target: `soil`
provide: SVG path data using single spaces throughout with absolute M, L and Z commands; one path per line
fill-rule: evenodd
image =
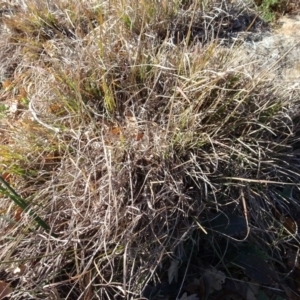
M 250 35 L 245 40 L 242 46 L 237 50 L 236 57 L 238 58 L 236 62 L 236 67 L 244 67 L 244 71 L 252 73 L 253 70 L 258 71 L 262 79 L 274 79 L 279 84 L 291 86 L 290 88 L 299 90 L 300 86 L 300 15 L 287 15 L 280 18 L 279 19 L 270 31 L 262 32 L 259 39 L 255 39 Z

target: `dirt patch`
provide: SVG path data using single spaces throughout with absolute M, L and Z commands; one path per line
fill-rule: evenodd
M 300 16 L 284 16 L 279 19 L 274 29 L 260 33 L 259 38 L 257 36 L 249 35 L 244 40 L 243 44 L 236 50 L 235 48 L 237 58 L 236 67 L 240 67 L 242 70 L 251 74 L 255 72 L 262 79 L 273 79 L 277 82 L 283 84 L 289 84 L 293 88 L 299 88 L 300 68 Z
M 278 23 L 278 27 L 275 31 L 276 34 L 286 36 L 291 36 L 295 37 L 300 36 L 300 15 L 293 15 L 289 16 L 282 16 L 277 23 Z

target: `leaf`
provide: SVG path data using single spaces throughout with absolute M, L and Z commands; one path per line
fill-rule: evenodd
M 18 222 L 21 220 L 21 215 L 23 211 L 20 207 L 17 207 L 17 208 L 14 215 L 14 219 L 17 223 Z
M 119 135 L 123 132 L 122 131 L 120 127 L 116 127 L 112 129 L 111 128 L 110 133 L 112 135 Z
M 249 300 L 257 300 L 258 289 L 259 288 L 256 284 L 256 286 L 252 284 L 251 285 L 247 285 L 246 294 L 246 299 Z
M 283 226 L 287 229 L 289 233 L 293 234 L 297 234 L 297 226 L 295 222 L 290 218 L 287 216 L 285 216 L 283 222 Z
M 57 114 L 61 112 L 62 112 L 63 108 L 63 104 L 61 103 L 54 103 L 50 105 L 49 106 L 47 110 L 48 112 L 53 114 Z
M 117 140 L 124 141 L 123 129 L 120 127 L 115 127 L 111 129 L 110 129 L 109 133 L 110 135 L 110 139 L 107 144 L 110 145 L 112 140 L 116 141 Z
M 173 259 L 170 266 L 168 270 L 168 280 L 170 285 L 175 278 L 175 282 L 177 282 L 178 278 L 178 271 L 179 261 L 174 259 Z
M 11 293 L 13 292 L 11 288 L 10 289 L 10 284 L 3 281 L 0 281 L 0 300 L 4 299 L 6 297 Z
M 213 293 L 215 289 L 217 291 L 218 291 L 222 289 L 222 285 L 224 284 L 226 277 L 224 273 L 220 271 L 219 271 L 215 268 L 211 267 L 207 269 L 206 269 L 203 275 L 209 282 L 210 284 L 210 289 L 209 294 Z
M 271 268 L 269 264 L 259 257 L 253 254 L 249 253 L 240 253 L 234 261 L 236 264 L 243 268 L 246 275 L 253 279 L 262 284 L 273 284 L 279 281 L 279 279 L 277 273 Z
M 138 132 L 136 138 L 137 141 L 139 141 L 143 138 L 144 134 L 143 132 Z
M 259 291 L 258 295 L 257 296 L 257 300 L 270 300 L 270 299 L 263 291 Z
M 209 289 L 209 285 L 211 284 L 207 284 L 208 280 L 203 276 L 199 279 L 194 278 L 193 282 L 189 283 L 184 289 L 186 291 L 190 294 L 197 294 L 200 298 L 201 299 L 206 299 L 206 295 L 207 296 L 209 291 L 206 291 Z
M 300 297 L 287 286 L 286 285 L 282 285 L 283 288 L 288 298 L 288 299 L 293 300 L 298 300 L 299 298 Z
M 20 87 L 19 93 L 16 98 L 17 98 L 18 102 L 20 103 L 27 104 L 26 102 L 27 94 L 26 90 L 22 87 L 21 89 Z
M 240 278 L 241 280 L 240 281 L 230 280 L 230 278 L 222 288 L 230 293 L 230 299 L 242 299 L 253 300 L 257 300 L 257 296 L 259 293 L 259 289 L 260 287 L 258 283 L 257 285 L 257 282 L 248 281 L 248 278 Z
M 210 229 L 217 232 L 230 236 L 235 236 L 244 232 L 247 228 L 246 221 L 244 217 L 233 215 L 228 215 L 220 214 L 220 215 L 216 217 L 216 218 L 209 222 Z
M 7 90 L 11 88 L 12 87 L 12 83 L 11 80 L 8 79 L 6 80 L 2 83 L 3 88 Z
M 12 174 L 7 172 L 6 172 L 2 174 L 2 177 L 5 181 L 10 182 L 10 180 L 12 176 Z
M 188 296 L 187 297 L 187 293 L 184 293 L 181 298 L 176 299 L 179 300 L 199 300 L 199 299 L 196 294 L 195 294 Z

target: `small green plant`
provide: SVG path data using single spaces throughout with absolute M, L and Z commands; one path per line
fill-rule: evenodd
M 290 8 L 289 4 L 290 4 L 291 1 L 287 0 L 255 0 L 255 3 L 258 5 L 264 19 L 271 22 L 276 20 L 277 17 L 287 12 L 289 12 Z
M 0 118 L 1 118 L 5 117 L 7 112 L 8 112 L 9 108 L 6 106 L 8 105 L 0 104 Z
M 281 1 L 279 0 L 264 0 L 260 8 L 263 14 L 263 17 L 268 21 L 274 21 L 276 16 L 275 17 L 275 13 L 272 9 L 272 6 L 279 3 Z
M 17 192 L 12 188 L 8 182 L 6 182 L 0 175 L 0 181 L 2 184 L 2 186 L 0 186 L 0 191 L 3 195 L 7 196 L 18 206 L 25 212 L 29 214 L 34 220 L 37 224 L 45 230 L 50 233 L 51 229 L 47 223 L 42 219 L 39 216 L 30 206 L 27 202 L 26 200 L 19 196 Z M 51 233 L 52 236 L 57 236 L 53 233 Z

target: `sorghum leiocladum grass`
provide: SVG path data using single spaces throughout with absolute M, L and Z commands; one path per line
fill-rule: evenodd
M 284 87 L 277 87 L 259 74 L 243 72 L 243 66 L 234 67 L 235 48 L 224 50 L 216 38 L 216 33 L 223 29 L 224 1 L 85 1 L 61 1 L 55 4 L 31 0 L 8 7 L 1 21 L 1 81 L 11 82 L 8 88 L 2 87 L 1 98 L 7 104 L 17 98 L 22 88 L 26 90 L 26 101 L 18 102 L 17 112 L 2 119 L 3 141 L 1 148 L 1 172 L 10 176 L 10 183 L 33 207 L 58 237 L 54 237 L 36 226 L 31 217 L 19 212 L 3 194 L 1 201 L 1 249 L 0 253 L 3 278 L 13 286 L 12 299 L 134 299 L 168 279 L 168 269 L 178 260 L 178 286 L 184 286 L 195 277 L 200 277 L 207 263 L 226 272 L 227 278 L 243 279 L 241 263 L 232 265 L 228 258 L 249 246 L 267 255 L 272 266 L 282 272 L 282 249 L 291 249 L 298 244 L 294 211 L 299 208 L 299 160 L 296 153 L 297 129 L 295 109 L 299 104 Z M 201 44 L 195 40 L 196 30 L 203 32 Z M 177 287 L 173 292 L 179 296 L 183 290 Z M 235 231 L 230 224 L 233 219 L 236 223 Z M 282 216 L 291 223 L 282 222 Z

